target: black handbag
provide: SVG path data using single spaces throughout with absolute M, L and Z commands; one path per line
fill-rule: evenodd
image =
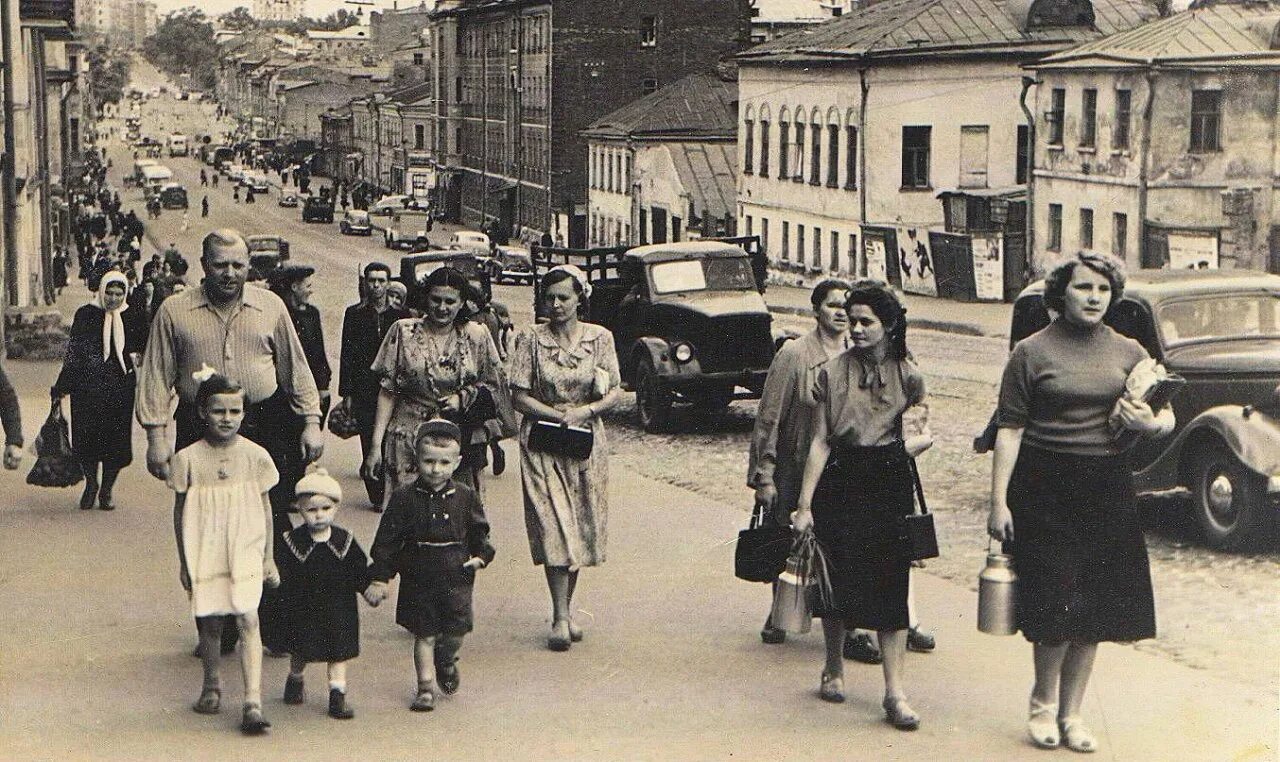
M 899 517 L 899 537 L 910 560 L 921 560 L 938 557 L 939 551 L 933 516 L 928 509 L 915 459 L 909 460 L 916 502 L 920 512 Z
M 793 533 L 790 527 L 765 521 L 764 507 L 758 504 L 753 511 L 748 528 L 739 532 L 735 552 L 735 576 L 743 581 L 772 583 L 784 569 L 793 541 Z
M 533 451 L 568 457 L 575 460 L 585 460 L 590 457 L 594 442 L 593 432 L 590 428 L 573 427 L 549 421 L 538 420 L 533 423 L 528 435 L 528 449 Z

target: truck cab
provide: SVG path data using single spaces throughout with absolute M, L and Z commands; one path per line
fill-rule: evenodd
M 182 156 L 187 156 L 189 152 L 189 143 L 187 137 L 180 133 L 171 133 L 166 140 L 169 157 Z

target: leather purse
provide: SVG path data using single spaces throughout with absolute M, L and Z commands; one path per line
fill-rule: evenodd
M 527 443 L 529 450 L 567 457 L 574 460 L 585 460 L 590 457 L 594 442 L 593 430 L 586 428 L 567 426 L 549 421 L 538 420 L 533 423 L 530 429 Z
M 735 576 L 743 581 L 772 583 L 784 569 L 793 541 L 792 528 L 766 521 L 763 506 L 757 505 L 753 511 L 748 528 L 740 530 L 735 549 Z
M 909 461 L 918 513 L 914 512 L 899 518 L 899 537 L 903 544 L 909 560 L 921 560 L 938 557 L 939 551 L 933 516 L 928 509 L 915 459 L 911 457 Z

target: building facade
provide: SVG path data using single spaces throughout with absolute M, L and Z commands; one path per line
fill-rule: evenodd
M 597 118 L 694 71 L 708 71 L 719 59 L 740 49 L 749 37 L 749 3 L 745 0 L 640 0 L 622 5 L 581 0 L 490 0 L 455 2 L 440 3 L 431 23 L 436 99 L 434 156 L 439 169 L 440 198 L 445 214 L 475 224 L 495 220 L 505 229 L 547 231 L 562 242 L 583 246 L 588 238 L 588 153 L 581 132 Z
M 1237 267 L 1280 272 L 1280 199 L 1273 179 L 1280 175 L 1277 138 L 1280 116 L 1280 5 L 1261 3 L 1215 3 L 1182 12 L 1133 32 L 1118 34 L 1044 59 L 1034 71 L 1041 84 L 1034 104 L 1037 119 L 1033 213 L 1037 272 L 1050 268 L 1059 257 L 1081 249 L 1109 250 L 1133 267 Z
M 253 0 L 252 17 L 261 22 L 287 22 L 298 21 L 303 17 L 305 9 L 305 0 Z

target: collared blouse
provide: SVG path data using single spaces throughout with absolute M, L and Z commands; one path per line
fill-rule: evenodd
M 815 414 L 825 416 L 829 443 L 841 442 L 854 447 L 880 446 L 902 439 L 901 416 L 910 406 L 926 406 L 926 389 L 923 375 L 912 360 L 886 359 L 878 363 L 872 360 L 865 360 L 852 350 L 847 350 L 829 361 L 819 370 L 814 390 L 817 407 Z
M 536 400 L 559 410 L 565 410 L 597 400 L 610 389 L 620 386 L 621 382 L 613 336 L 605 327 L 580 321 L 577 338 L 567 347 L 561 346 L 549 324 L 536 325 L 518 335 L 510 360 L 510 386 L 527 390 Z M 607 387 L 601 388 L 607 378 Z

